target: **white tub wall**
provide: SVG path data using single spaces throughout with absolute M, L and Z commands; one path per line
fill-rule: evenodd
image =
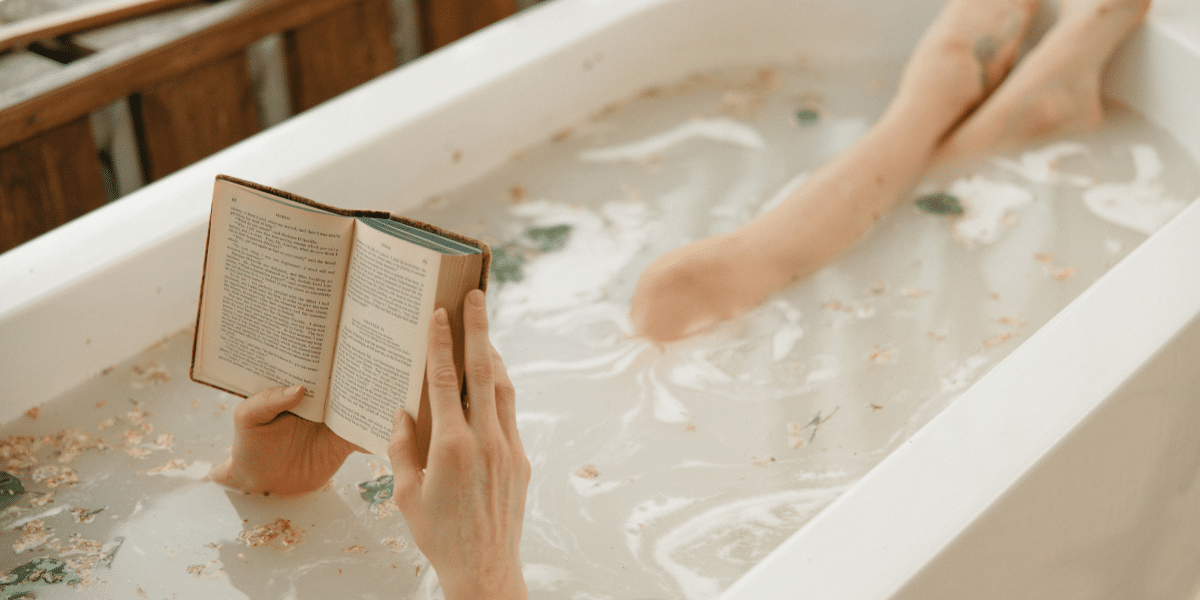
M 1147 25 L 1134 34 L 1109 65 L 1103 90 L 1105 96 L 1127 105 L 1151 122 L 1168 131 L 1190 151 L 1194 159 L 1200 160 L 1200 91 L 1196 88 L 1200 79 L 1200 44 L 1200 8 L 1194 0 L 1154 0 Z
M 1193 321 L 1057 446 L 898 593 L 895 600 L 1007 600 L 1012 598 L 1058 600 L 1105 598 L 1170 598 L 1192 600 L 1200 581 L 1200 384 L 1200 318 Z
M 230 173 L 340 205 L 397 210 L 470 180 L 508 160 L 515 153 L 648 86 L 676 80 L 693 71 L 730 63 L 793 60 L 805 55 L 850 57 L 873 53 L 894 57 L 898 65 L 941 2 L 921 0 L 903 4 L 885 0 L 783 2 L 756 0 L 734 3 L 710 0 L 557 0 L 529 9 L 155 183 L 131 195 L 0 256 L 0 339 L 9 341 L 0 352 L 0 379 L 7 400 L 0 405 L 0 422 L 6 422 L 193 321 L 212 178 L 218 173 Z

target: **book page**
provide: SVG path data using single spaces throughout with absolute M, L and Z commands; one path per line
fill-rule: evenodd
M 321 211 L 224 180 L 218 180 L 215 188 L 200 318 L 197 333 L 197 358 L 195 378 L 247 396 L 274 385 L 306 385 L 306 398 L 293 412 L 309 420 L 321 421 L 324 413 L 342 291 L 355 219 Z
M 327 424 L 346 439 L 380 456 L 387 456 L 386 448 L 391 436 L 393 413 L 401 405 L 416 421 L 423 384 L 429 322 L 433 309 L 441 254 L 408 243 L 360 223 L 357 229 L 348 273 L 326 420 Z

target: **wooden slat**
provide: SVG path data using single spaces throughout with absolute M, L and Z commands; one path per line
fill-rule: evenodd
M 93 110 L 159 82 L 243 50 L 249 44 L 271 33 L 294 28 L 353 2 L 355 0 L 226 0 L 178 27 L 163 30 L 153 39 L 132 40 L 130 44 L 92 55 L 68 65 L 62 72 L 14 90 L 0 90 L 0 148 L 8 146 L 77 119 Z
M 143 169 L 147 181 L 153 181 L 252 135 L 259 130 L 259 119 L 245 56 L 239 52 L 183 75 L 169 79 L 146 89 L 135 97 L 135 120 L 139 125 L 143 146 Z
M 66 125 L 0 151 L 0 253 L 103 205 L 107 201 L 88 118 L 84 117 Z
M 421 30 L 426 52 L 439 48 L 516 12 L 517 8 L 517 0 L 419 0 L 422 26 Z
M 365 0 L 354 5 L 342 8 L 286 33 L 285 42 L 292 112 L 299 113 L 388 71 L 396 66 L 397 60 L 389 39 L 391 28 L 391 14 L 388 0 Z
M 197 0 L 117 0 L 108 2 L 91 2 L 78 6 L 26 19 L 22 19 L 10 24 L 0 25 L 0 51 L 23 45 L 39 40 L 68 34 L 114 23 L 138 16 L 157 12 Z

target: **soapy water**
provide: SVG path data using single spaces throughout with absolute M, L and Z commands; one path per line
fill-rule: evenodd
M 724 70 L 648 92 L 522 153 L 493 173 L 432 201 L 409 215 L 521 252 L 516 276 L 489 289 L 492 335 L 518 391 L 518 424 L 533 467 L 521 552 L 533 599 L 712 598 L 818 513 L 1200 192 L 1200 174 L 1175 142 L 1130 113 L 1112 109 L 1110 123 L 1097 132 L 1051 141 L 929 176 L 858 244 L 821 271 L 772 297 L 750 313 L 689 339 L 659 347 L 632 336 L 627 309 L 639 273 L 654 257 L 689 241 L 730 230 L 777 204 L 815 168 L 861 136 L 887 103 L 878 81 L 895 71 L 891 63 L 839 69 L 837 79 L 801 65 Z M 231 493 L 203 479 L 202 471 L 227 456 L 233 398 L 186 381 L 190 332 L 184 332 L 26 418 L 4 426 L 3 434 L 47 434 L 69 426 L 95 433 L 107 418 L 123 433 L 138 427 L 125 412 L 142 406 L 154 430 L 138 439 L 108 436 L 109 451 L 88 450 L 70 465 L 80 482 L 56 488 L 53 503 L 35 507 L 29 498 L 0 514 L 0 543 L 14 544 L 27 524 L 39 518 L 64 541 L 77 534 L 120 552 L 90 571 L 115 596 L 130 597 L 141 588 L 151 596 L 297 598 L 355 595 L 442 597 L 435 576 L 412 543 L 400 514 L 385 503 L 372 507 L 358 486 L 385 473 L 381 459 L 353 456 L 328 490 L 300 499 L 260 498 Z M 304 530 L 303 543 L 284 549 L 245 546 L 239 534 L 280 518 Z M 933 191 L 954 194 L 965 208 L 960 217 L 933 215 L 911 206 L 916 197 Z M 554 249 L 538 249 L 525 232 L 566 225 L 570 231 Z M 0 559 L 0 573 L 58 551 L 46 545 Z M 74 523 L 68 515 L 74 508 L 104 509 L 91 524 Z M 39 588 L 39 597 L 75 593 L 59 584 Z M 149 360 L 157 360 L 165 377 L 147 377 Z M 54 465 L 53 448 L 43 445 L 43 463 Z M 170 445 L 152 444 L 161 433 L 174 434 Z

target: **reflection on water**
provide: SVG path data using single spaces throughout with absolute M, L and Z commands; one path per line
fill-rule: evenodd
M 855 140 L 881 111 L 887 95 L 873 92 L 892 66 L 859 64 L 817 71 L 798 66 L 731 70 L 656 89 L 560 134 L 478 181 L 430 202 L 411 216 L 480 237 L 508 256 L 504 281 L 492 280 L 493 338 L 519 391 L 519 427 L 533 466 L 522 551 L 532 597 L 576 600 L 713 597 L 826 506 L 1145 238 L 1145 234 L 1200 191 L 1198 173 L 1170 138 L 1120 111 L 1104 130 L 994 158 L 928 178 L 912 196 L 943 190 L 961 197 L 963 216 L 930 215 L 902 202 L 866 239 L 829 266 L 737 320 L 685 341 L 659 347 L 632 337 L 626 311 L 637 276 L 652 258 L 691 239 L 729 230 L 778 202 L 815 167 Z M 19 475 L 30 491 L 0 514 L 0 544 L 20 544 L 29 523 L 40 522 L 45 540 L 0 559 L 3 572 L 41 558 L 70 561 L 72 540 L 93 540 L 90 584 L 115 597 L 209 597 L 308 598 L 345 596 L 438 598 L 437 580 L 415 548 L 400 515 L 386 503 L 372 507 L 365 484 L 387 473 L 377 459 L 354 456 L 326 491 L 292 500 L 235 495 L 202 479 L 209 465 L 227 457 L 234 398 L 186 381 L 190 333 L 185 331 L 27 417 L 4 426 L 3 469 Z M 247 546 L 238 536 L 281 519 L 300 543 Z M 38 588 L 39 597 L 74 594 L 58 582 Z M 67 427 L 87 433 L 41 440 Z

